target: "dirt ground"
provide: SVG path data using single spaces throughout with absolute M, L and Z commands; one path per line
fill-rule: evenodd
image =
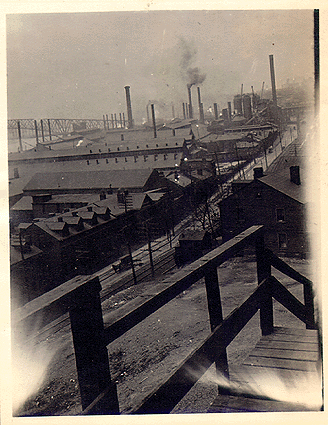
M 131 412 L 138 403 L 174 370 L 177 366 L 210 332 L 204 281 L 201 280 L 108 346 L 111 375 L 117 384 L 120 410 L 124 414 Z M 27 399 L 16 412 L 16 416 L 75 415 L 81 412 L 79 393 L 72 339 L 69 325 L 55 333 L 45 332 L 34 343 L 32 353 L 39 351 L 50 353 L 52 357 L 50 361 L 44 365 L 45 369 L 42 382 L 34 393 L 29 395 Z M 256 263 L 248 257 L 239 257 L 226 262 L 218 268 L 224 317 L 243 302 L 257 286 L 256 275 Z M 211 368 L 178 405 L 172 413 L 204 413 L 217 394 L 217 385 L 212 377 L 214 372 Z M 257 314 L 230 345 L 228 349 L 229 364 L 240 364 L 260 337 L 259 318 Z M 118 308 L 136 296 L 154 282 L 149 281 L 138 284 L 112 296 L 103 303 L 103 315 L 106 326 L 106 313 Z M 275 302 L 275 325 L 280 326 L 286 325 L 300 327 L 305 326 L 279 304 Z M 272 273 L 302 302 L 302 286 L 277 272 Z M 311 279 L 311 268 L 308 260 L 287 260 L 299 272 Z M 29 354 L 27 349 L 23 355 L 27 359 Z

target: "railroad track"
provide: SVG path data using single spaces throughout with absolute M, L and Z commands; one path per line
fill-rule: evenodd
M 103 289 L 100 293 L 101 302 L 105 302 L 109 297 L 134 284 L 132 273 L 130 270 L 124 274 L 121 278 L 112 270 L 108 269 L 103 273 L 96 273 L 92 276 L 98 276 L 101 285 Z M 65 313 L 56 319 L 42 327 L 37 333 L 33 335 L 30 339 L 40 338 L 44 340 L 48 334 L 54 335 L 66 327 L 70 326 L 69 314 Z M 155 276 L 161 274 L 167 273 L 175 267 L 174 254 L 174 249 L 171 249 L 154 259 L 154 268 Z M 153 277 L 152 276 L 150 264 L 145 264 L 145 265 L 136 270 L 137 282 L 139 283 Z M 115 283 L 110 283 L 111 279 L 115 274 L 118 278 Z

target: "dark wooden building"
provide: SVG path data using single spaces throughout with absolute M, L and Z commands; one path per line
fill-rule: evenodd
M 308 209 L 307 194 L 305 188 L 306 179 L 301 181 L 300 166 L 292 166 L 278 173 L 273 173 L 260 177 L 261 174 L 252 181 L 238 183 L 234 185 L 234 193 L 220 202 L 221 223 L 223 240 L 227 240 L 249 227 L 256 224 L 263 224 L 265 228 L 265 244 L 276 253 L 280 255 L 306 257 L 309 252 L 309 238 L 306 226 L 307 213 Z

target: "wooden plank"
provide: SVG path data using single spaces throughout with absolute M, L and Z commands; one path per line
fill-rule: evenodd
M 295 383 L 304 382 L 316 382 L 321 379 L 319 374 L 316 370 L 314 371 L 305 371 L 284 369 L 274 368 L 267 369 L 259 367 L 254 367 L 250 365 L 241 365 L 236 367 L 230 367 L 230 378 L 233 383 L 235 382 L 239 384 L 255 385 L 258 379 L 262 379 L 267 375 L 273 379 L 274 377 L 279 383 L 279 381 L 283 382 L 286 387 L 293 387 Z
M 299 403 L 290 403 L 281 401 L 271 400 L 256 398 L 240 397 L 225 395 L 219 395 L 208 410 L 209 413 L 215 413 L 260 412 L 284 412 L 307 411 L 319 411 L 318 408 L 306 406 Z
M 274 340 L 270 341 L 264 340 L 262 340 L 257 343 L 255 348 L 268 348 L 282 350 L 294 350 L 301 351 L 318 352 L 318 344 L 316 343 L 303 342 L 287 341 L 278 341 Z
M 280 334 L 276 335 L 269 335 L 265 336 L 266 340 L 269 341 L 285 341 L 305 343 L 316 343 L 318 339 L 314 336 L 303 336 L 303 337 L 296 335 L 283 334 Z
M 302 336 L 310 336 L 317 337 L 318 335 L 318 331 L 316 330 L 311 330 L 303 328 L 291 328 L 279 327 L 275 327 L 274 331 L 274 335 L 281 334 L 295 335 Z
M 306 307 L 293 295 L 272 275 L 272 296 L 281 304 L 288 310 L 292 313 L 299 319 L 305 323 L 307 323 Z
M 314 361 L 318 360 L 318 353 L 316 352 L 303 351 L 299 351 L 288 349 L 283 350 L 268 348 L 263 348 L 257 347 L 251 354 L 252 357 L 266 357 L 284 359 L 290 359 L 308 361 Z
M 249 356 L 249 358 L 245 360 L 244 365 L 250 365 L 258 367 L 267 368 L 281 368 L 285 369 L 309 371 L 314 372 L 316 369 L 316 362 L 311 362 L 299 360 L 285 359 L 275 359 L 263 357 Z
M 300 283 L 304 285 L 311 286 L 313 285 L 311 281 L 304 276 L 299 273 L 274 254 L 274 253 L 267 248 L 265 249 L 266 253 L 268 256 L 270 260 L 272 266 L 284 274 Z

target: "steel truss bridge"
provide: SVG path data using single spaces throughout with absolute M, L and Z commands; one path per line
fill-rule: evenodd
M 114 117 L 112 114 L 110 119 L 107 115 L 100 119 L 53 119 L 55 118 L 37 120 L 31 119 L 12 119 L 8 120 L 8 138 L 19 138 L 19 131 L 23 137 L 32 137 L 34 136 L 42 139 L 46 137 L 58 136 L 71 133 L 74 131 L 90 130 L 103 129 L 126 128 L 127 122 L 124 117 L 124 114 L 120 114 L 120 118 L 116 119 L 116 113 Z

